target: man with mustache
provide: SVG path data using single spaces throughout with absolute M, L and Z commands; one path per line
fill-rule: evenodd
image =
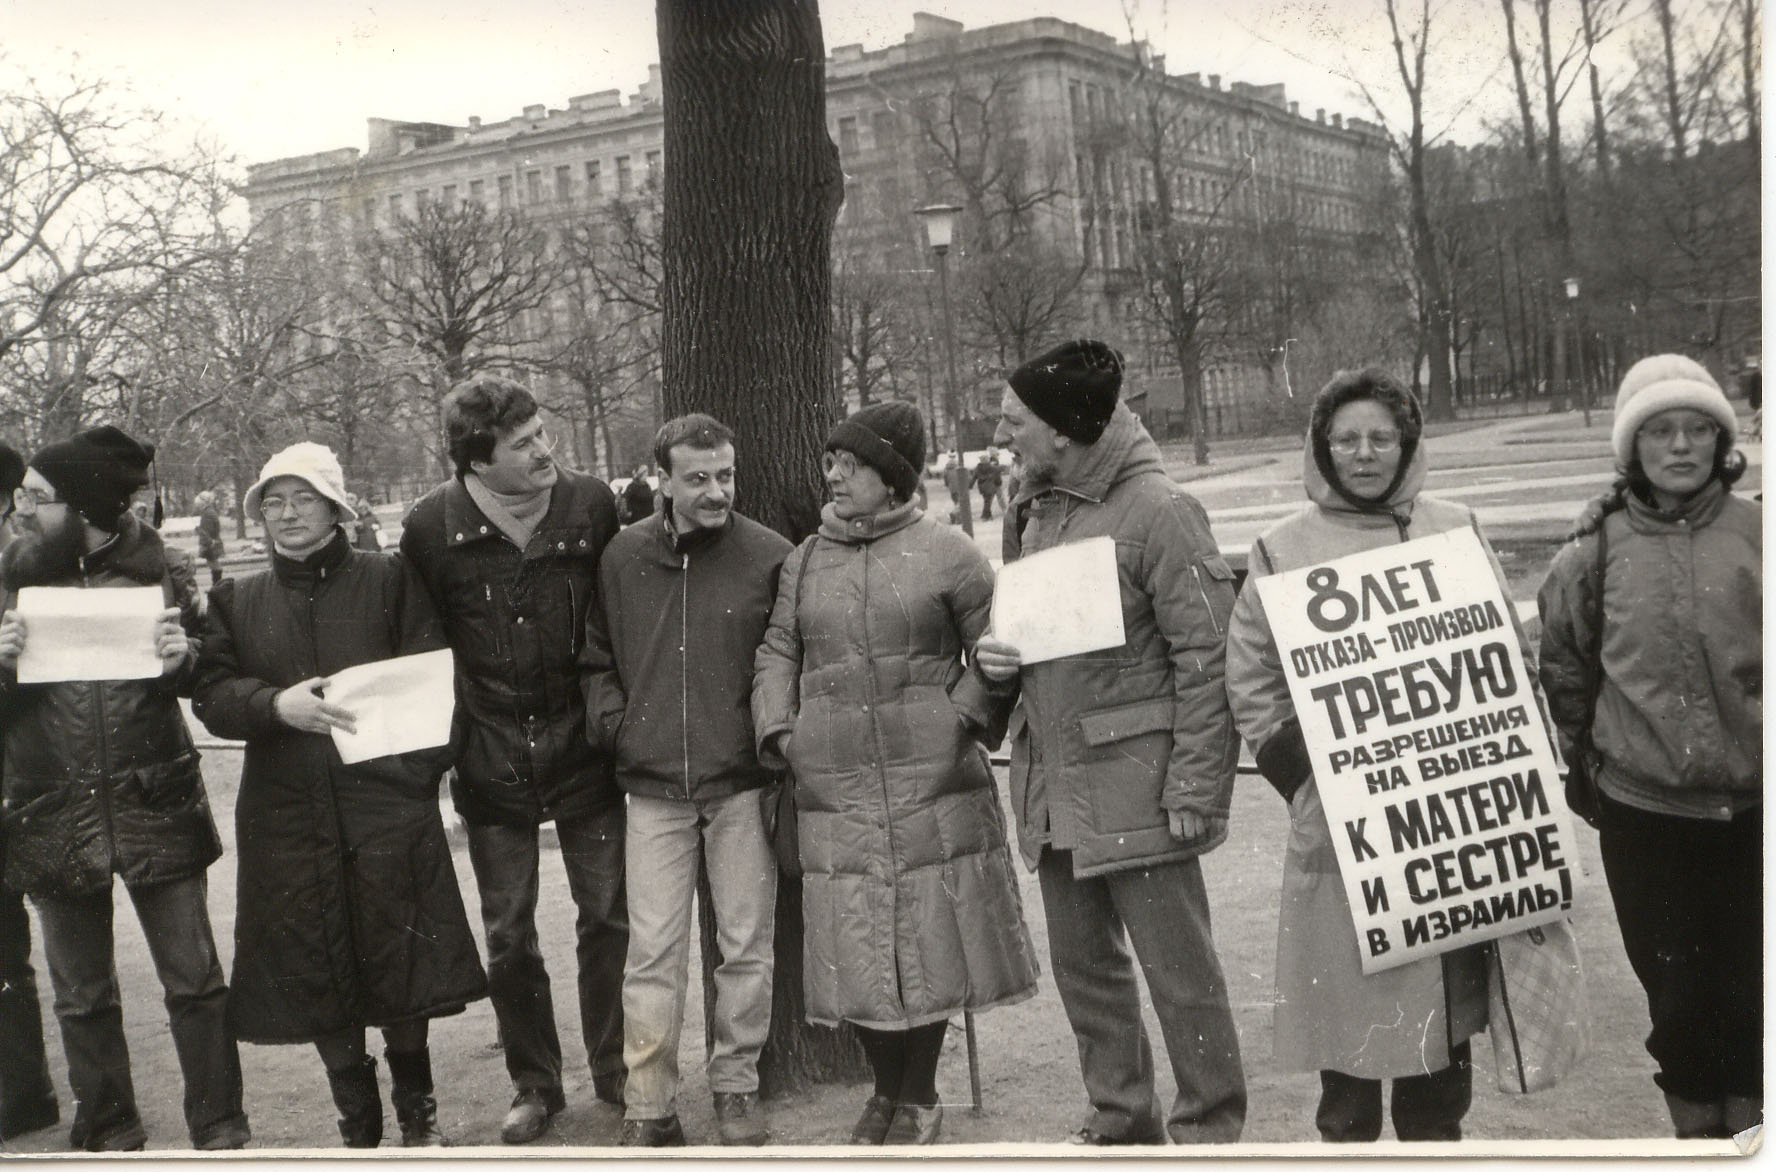
M 508 1145 L 535 1141 L 564 1106 L 561 1050 L 536 925 L 540 824 L 553 821 L 576 909 L 579 1014 L 596 1097 L 613 1105 L 623 1102 L 622 978 L 628 935 L 624 880 L 624 805 L 607 757 L 586 744 L 584 700 L 577 665 L 600 557 L 619 525 L 614 495 L 604 481 L 557 465 L 533 395 L 521 384 L 480 376 L 454 389 L 444 402 L 444 432 L 456 475 L 416 504 L 406 519 L 399 549 L 426 583 L 455 655 L 458 699 L 453 800 L 465 823 L 485 928 L 489 985 L 514 1096 L 500 1135 Z
M 190 558 L 168 553 L 156 532 L 130 512 L 132 492 L 146 485 L 154 449 L 107 425 L 39 449 L 13 495 L 20 535 L 0 558 L 6 593 L 0 625 L 0 735 L 4 735 L 5 884 L 30 896 L 38 910 L 76 1106 L 71 1146 L 92 1152 L 141 1149 L 147 1140 L 134 1098 L 113 953 L 113 875 L 123 878 L 166 995 L 171 1031 L 184 1077 L 184 1109 L 192 1147 L 204 1150 L 241 1148 L 249 1139 L 238 1054 L 223 1017 L 227 993 L 207 911 L 205 869 L 222 853 L 193 745 L 177 700 L 188 689 L 197 647 L 186 633 L 198 624 L 198 593 Z M 153 632 L 162 668 L 159 678 L 19 684 L 16 667 L 33 634 L 16 609 L 18 589 L 31 587 L 158 588 L 166 603 Z
M 583 655 L 590 737 L 601 752 L 612 754 L 627 801 L 627 865 L 631 937 L 624 978 L 625 1060 L 628 1070 L 623 1146 L 676 1146 L 686 1142 L 677 1114 L 678 1047 L 687 987 L 692 898 L 700 855 L 706 861 L 722 959 L 714 974 L 715 1001 L 708 1067 L 721 1143 L 756 1146 L 769 1137 L 757 1110 L 758 1062 L 771 1017 L 776 864 L 764 827 L 761 796 L 772 777 L 757 760 L 750 708 L 754 655 L 764 638 L 789 542 L 768 528 L 734 512 L 735 456 L 732 430 L 709 415 L 693 414 L 667 421 L 655 438 L 663 503 L 653 516 L 621 532 L 605 552 Z

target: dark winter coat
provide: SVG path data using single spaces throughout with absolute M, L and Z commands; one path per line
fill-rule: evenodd
M 623 524 L 633 524 L 650 516 L 654 511 L 654 501 L 655 491 L 646 478 L 641 476 L 636 476 L 625 485 L 621 497 Z
M 16 542 L 0 561 L 7 592 L 0 612 L 14 608 L 18 588 L 29 586 L 100 588 L 158 586 L 169 606 L 178 606 L 193 649 L 179 672 L 153 679 L 18 684 L 14 672 L 0 672 L 0 735 L 4 740 L 4 817 L 7 846 L 5 886 L 33 895 L 66 897 L 106 891 L 114 873 L 135 889 L 200 875 L 222 852 L 194 749 L 177 699 L 188 684 L 198 647 L 199 597 L 189 556 L 165 549 L 158 533 L 126 513 L 116 539 L 82 559 L 82 572 L 67 581 L 34 581 L 21 574 Z
M 655 798 L 716 799 L 768 783 L 773 777 L 757 760 L 750 706 L 754 658 L 770 617 L 782 562 L 793 547 L 786 539 L 751 519 L 733 513 L 723 528 L 676 535 L 663 512 L 616 535 L 600 560 L 600 591 L 593 605 L 581 662 L 585 675 L 589 732 L 597 749 L 614 757 L 617 781 L 624 791 Z
M 607 756 L 593 751 L 586 738 L 584 697 L 577 662 L 594 591 L 599 557 L 619 528 L 614 496 L 602 480 L 564 468 L 552 489 L 549 509 L 524 550 L 519 550 L 476 506 L 461 481 L 455 478 L 426 495 L 409 513 L 399 545 L 430 593 L 457 661 L 457 759 L 452 795 L 465 821 L 527 828 L 549 820 L 581 818 L 621 800 Z
M 1005 560 L 1102 535 L 1114 538 L 1125 638 L 1123 647 L 1025 666 L 1020 673 L 1021 703 L 1012 717 L 1011 788 L 1024 859 L 1034 869 L 1044 845 L 1070 850 L 1075 876 L 1082 877 L 1192 858 L 1219 846 L 1226 832 L 1181 844 L 1170 835 L 1168 810 L 1225 820 L 1229 811 L 1238 747 L 1223 682 L 1224 641 L 1233 601 L 1233 573 L 1217 548 L 1201 505 L 1165 475 L 1157 446 L 1133 414 L 1120 405 L 1084 463 L 1062 482 L 1031 479 L 1022 486 L 1004 530 Z
M 216 507 L 212 505 L 203 510 L 200 515 L 197 528 L 198 542 L 198 557 L 207 562 L 220 559 L 225 553 L 225 546 L 223 541 L 220 516 Z
M 399 560 L 352 549 L 342 531 L 327 547 L 301 563 L 274 553 L 270 569 L 223 581 L 213 590 L 194 690 L 194 710 L 213 734 L 247 742 L 235 813 L 239 869 L 229 1016 L 237 1038 L 261 1042 L 309 1041 L 345 1029 L 455 1012 L 486 993 L 486 982 L 464 909 L 439 811 L 439 782 L 448 750 L 403 754 L 345 766 L 330 736 L 291 729 L 275 717 L 273 703 L 281 689 L 352 666 L 442 648 L 443 637 L 423 588 Z
M 759 649 L 752 705 L 760 745 L 790 729 L 789 762 L 794 770 L 803 879 L 805 996 L 807 1020 L 830 1025 L 842 1020 L 883 1029 L 904 1029 L 1027 998 L 1035 991 L 1038 964 L 1024 921 L 996 790 L 982 742 L 997 744 L 1003 734 L 1002 707 L 962 659 L 988 626 L 993 588 L 992 568 L 970 539 L 905 505 L 888 513 L 844 522 L 828 506 L 819 531 L 786 559 L 766 639 Z

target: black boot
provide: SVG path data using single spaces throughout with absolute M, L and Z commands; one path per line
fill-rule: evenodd
M 364 1056 L 356 1065 L 340 1070 L 327 1070 L 328 1078 L 334 1101 L 340 1113 L 338 1127 L 346 1146 L 350 1148 L 375 1148 L 380 1144 L 383 1128 L 383 1115 L 374 1057 Z
M 392 1100 L 400 1127 L 403 1147 L 447 1146 L 447 1140 L 439 1128 L 428 1047 L 410 1052 L 384 1051 L 393 1081 Z

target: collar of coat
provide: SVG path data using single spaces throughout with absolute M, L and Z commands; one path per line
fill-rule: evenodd
M 1409 524 L 1416 499 L 1422 488 L 1427 474 L 1426 445 L 1422 437 L 1414 449 L 1410 464 L 1391 493 L 1384 499 L 1361 509 L 1337 490 L 1327 479 L 1314 456 L 1311 433 L 1304 439 L 1302 478 L 1304 492 L 1321 510 L 1355 522 L 1358 528 L 1381 528 L 1390 525 Z
M 850 518 L 840 518 L 832 501 L 822 507 L 819 535 L 834 541 L 847 544 L 863 544 L 908 527 L 924 515 L 916 502 L 909 501 L 884 511 L 863 516 Z
M 548 551 L 547 532 L 584 527 L 590 523 L 588 495 L 582 487 L 589 478 L 562 467 L 551 490 L 549 507 L 524 550 L 526 557 L 541 556 Z M 446 483 L 443 502 L 444 535 L 447 548 L 502 536 L 500 529 L 478 508 L 459 477 Z
M 303 558 L 292 558 L 274 549 L 271 561 L 273 571 L 280 583 L 289 586 L 306 587 L 325 580 L 339 570 L 349 557 L 351 546 L 342 528 L 336 528 L 331 539 L 317 550 Z
M 1020 486 L 1016 501 L 1021 503 L 1050 490 L 1066 493 L 1094 503 L 1102 502 L 1116 484 L 1133 476 L 1151 472 L 1165 472 L 1160 450 L 1137 416 L 1124 404 L 1118 403 L 1098 442 L 1082 447 L 1083 457 L 1069 473 L 1052 479 L 1027 478 Z
M 706 548 L 717 542 L 732 529 L 735 523 L 735 514 L 730 510 L 722 525 L 715 528 L 699 527 L 687 533 L 679 533 L 673 522 L 669 499 L 662 497 L 660 505 L 653 517 L 646 524 L 652 525 L 663 556 L 664 565 L 679 566 L 683 556 Z
M 1663 510 L 1634 491 L 1623 492 L 1623 498 L 1631 526 L 1638 532 L 1649 533 L 1665 532 L 1678 525 L 1693 530 L 1706 526 L 1716 518 L 1724 506 L 1728 493 L 1724 484 L 1717 478 L 1712 478 L 1704 486 L 1684 501 L 1674 510 Z
M 86 574 L 110 572 L 145 585 L 158 585 L 165 576 L 167 565 L 164 547 L 159 532 L 144 524 L 130 512 L 122 516 L 118 532 L 106 543 L 80 558 L 80 570 Z M 59 584 L 66 579 L 51 580 L 38 571 L 27 556 L 27 543 L 15 540 L 0 557 L 0 577 L 11 590 L 29 586 L 51 586 Z

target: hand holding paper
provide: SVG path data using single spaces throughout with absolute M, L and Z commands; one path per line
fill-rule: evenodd
M 331 735 L 345 765 L 370 759 L 442 746 L 449 742 L 454 705 L 454 676 L 452 652 L 444 649 L 359 665 L 333 673 L 326 681 L 327 703 L 350 718 L 354 727 L 332 726 Z
M 178 607 L 167 608 L 160 613 L 155 628 L 156 651 L 161 661 L 163 674 L 170 674 L 181 666 L 189 650 L 189 641 L 181 622 Z
M 160 587 L 111 587 L 96 589 L 65 587 L 27 587 L 19 590 L 16 615 L 25 625 L 17 632 L 16 667 L 20 684 L 157 678 L 169 670 L 163 650 L 178 653 L 173 668 L 185 656 L 188 646 L 182 629 L 175 635 L 165 629 L 166 608 Z
M 1114 538 L 1101 536 L 1054 547 L 1005 565 L 998 576 L 993 605 L 992 629 L 996 645 L 1002 644 L 1017 654 L 1021 664 L 1031 664 L 1124 645 L 1125 640 Z
M 1022 664 L 1022 657 L 1017 648 L 994 637 L 989 633 L 977 641 L 974 650 L 974 658 L 984 674 L 991 680 L 1002 681 L 1016 676 Z
M 0 666 L 9 671 L 16 670 L 20 656 L 25 645 L 26 627 L 22 618 L 15 609 L 6 613 L 0 620 Z
M 273 702 L 274 712 L 283 723 L 300 731 L 325 735 L 337 727 L 349 733 L 355 731 L 355 721 L 351 712 L 343 707 L 327 702 L 321 695 L 330 682 L 326 677 L 313 677 L 280 692 Z

